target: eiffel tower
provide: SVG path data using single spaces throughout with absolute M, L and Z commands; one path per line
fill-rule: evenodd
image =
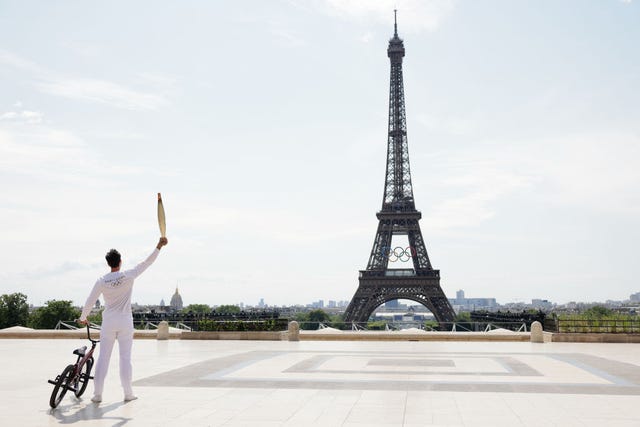
M 419 224 L 421 213 L 415 207 L 410 171 L 406 124 L 402 63 L 405 52 L 403 40 L 398 37 L 397 28 L 397 20 L 394 16 L 394 37 L 390 39 L 387 51 L 390 62 L 390 83 L 388 137 L 386 172 L 382 208 L 376 215 L 379 221 L 378 227 L 366 270 L 361 270 L 359 276 L 359 286 L 346 311 L 344 317 L 346 322 L 366 322 L 377 307 L 388 301 L 399 299 L 413 300 L 427 307 L 433 314 L 438 322 L 453 322 L 455 314 L 440 285 L 440 272 L 432 268 Z M 409 248 L 391 247 L 393 235 L 403 235 L 408 238 Z M 412 260 L 413 268 L 388 269 L 389 262 L 406 261 Z

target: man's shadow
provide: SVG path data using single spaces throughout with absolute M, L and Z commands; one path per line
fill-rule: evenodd
M 59 422 L 59 424 L 71 424 L 87 420 L 103 420 L 114 419 L 113 427 L 119 427 L 123 426 L 133 418 L 117 417 L 113 417 L 105 416 L 108 412 L 112 411 L 124 405 L 129 402 L 117 402 L 103 406 L 89 401 L 89 405 L 81 400 L 77 400 L 67 405 L 61 405 L 54 409 L 49 409 L 49 414 L 55 417 Z

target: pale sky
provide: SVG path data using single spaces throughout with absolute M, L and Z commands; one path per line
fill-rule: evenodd
M 404 77 L 409 148 L 416 206 L 423 214 L 421 226 L 432 263 L 441 271 L 443 291 L 450 297 L 463 288 L 467 297 L 496 297 L 499 303 L 545 298 L 555 302 L 621 300 L 640 290 L 637 259 L 640 229 L 640 2 L 631 0 L 519 1 L 444 0 L 116 1 L 109 2 L 0 0 L 0 293 L 23 292 L 35 306 L 51 299 L 70 299 L 82 305 L 97 277 L 107 272 L 103 256 L 112 246 L 123 252 L 125 268 L 142 260 L 157 243 L 156 192 L 164 193 L 169 243 L 153 266 L 137 280 L 133 300 L 144 305 L 169 300 L 177 285 L 185 303 L 244 304 L 289 304 L 351 299 L 358 285 L 358 270 L 365 268 L 377 226 L 376 212 L 381 208 L 386 156 L 389 66 L 385 48 L 393 32 L 393 8 L 398 7 L 399 34 L 405 43 Z

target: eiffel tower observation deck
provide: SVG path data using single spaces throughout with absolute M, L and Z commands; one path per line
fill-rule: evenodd
M 404 41 L 398 36 L 397 19 L 394 19 L 394 35 L 389 41 L 387 52 L 390 62 L 390 82 L 387 157 L 382 208 L 376 215 L 379 222 L 374 242 L 366 269 L 360 271 L 358 288 L 345 313 L 345 320 L 353 322 L 365 322 L 377 307 L 388 301 L 398 299 L 407 299 L 415 301 L 428 308 L 439 322 L 450 322 L 454 320 L 454 312 L 440 285 L 440 272 L 432 267 L 419 224 L 421 212 L 416 209 L 411 178 L 407 134 L 402 62 L 405 55 Z M 392 238 L 399 235 L 407 237 L 409 243 L 408 247 L 392 247 Z M 389 261 L 411 261 L 413 268 L 389 269 Z

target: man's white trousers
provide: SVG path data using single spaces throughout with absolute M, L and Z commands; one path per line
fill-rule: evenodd
M 105 378 L 107 374 L 109 366 L 111 354 L 116 340 L 118 341 L 120 374 L 121 384 L 124 390 L 125 396 L 132 395 L 132 375 L 131 352 L 133 340 L 133 324 L 131 316 L 123 316 L 113 318 L 103 319 L 100 334 L 99 355 L 96 365 L 94 377 L 94 395 L 102 395 Z

